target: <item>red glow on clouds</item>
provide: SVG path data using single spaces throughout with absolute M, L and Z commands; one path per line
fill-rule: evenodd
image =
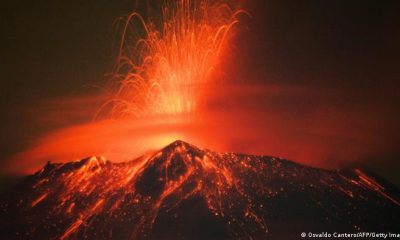
M 389 119 L 380 119 L 379 106 L 348 106 L 340 91 L 312 88 L 299 88 L 288 86 L 255 85 L 247 82 L 238 86 L 231 82 L 222 83 L 221 79 L 224 72 L 223 60 L 228 59 L 229 37 L 232 27 L 238 23 L 238 16 L 242 11 L 228 7 L 230 1 L 222 1 L 212 5 L 212 1 L 198 0 L 193 6 L 189 0 L 182 0 L 163 7 L 162 29 L 157 29 L 155 24 L 146 21 L 135 13 L 131 14 L 125 25 L 114 81 L 108 92 L 112 96 L 88 95 L 66 99 L 58 99 L 36 111 L 30 127 L 41 126 L 51 123 L 53 127 L 10 158 L 2 168 L 7 173 L 29 173 L 41 167 L 46 161 L 63 162 L 75 160 L 95 155 L 101 155 L 112 161 L 125 161 L 138 157 L 148 151 L 160 148 L 178 139 L 213 150 L 277 156 L 312 165 L 334 167 L 344 162 L 353 161 L 374 154 L 378 154 L 389 148 L 391 127 L 396 125 Z M 105 102 L 100 112 L 108 112 L 113 117 L 82 124 L 82 119 L 92 119 L 95 108 Z M 137 29 L 130 25 L 133 19 L 137 19 L 147 35 L 129 38 L 128 29 Z M 64 103 L 64 108 L 59 110 L 60 101 Z M 231 77 L 224 75 L 223 80 Z
M 161 115 L 143 118 L 131 118 L 100 120 L 82 124 L 76 124 L 48 133 L 32 142 L 28 148 L 11 157 L 4 167 L 3 171 L 21 174 L 31 173 L 44 165 L 46 161 L 61 162 L 76 160 L 95 155 L 99 155 L 116 162 L 134 159 L 150 151 L 159 149 L 175 140 L 180 139 L 211 150 L 278 156 L 306 164 L 325 167 L 336 167 L 373 154 L 378 154 L 390 148 L 386 135 L 390 133 L 392 123 L 378 117 L 371 116 L 370 109 L 355 111 L 333 104 L 330 96 L 311 89 L 273 86 L 247 86 L 225 87 L 222 94 L 214 96 L 207 108 L 197 114 Z M 75 99 L 71 100 L 69 105 L 73 110 L 86 103 L 93 102 L 93 98 L 82 97 L 79 102 Z M 305 99 L 309 102 L 320 102 L 316 105 L 299 105 L 299 99 Z M 57 123 L 56 117 L 53 113 L 48 122 Z M 38 113 L 38 117 L 42 119 L 41 123 L 45 123 L 44 119 L 45 113 Z M 85 115 L 85 112 L 75 112 L 77 116 Z M 69 109 L 64 109 L 68 114 L 73 115 Z M 60 113 L 60 119 L 65 115 Z M 86 112 L 87 117 L 92 113 Z

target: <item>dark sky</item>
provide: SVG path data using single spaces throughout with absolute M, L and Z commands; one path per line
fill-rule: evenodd
M 9 154 L 20 148 L 23 140 L 39 133 L 44 130 L 29 123 L 30 119 L 20 108 L 24 109 L 28 106 L 34 109 L 43 100 L 71 95 L 80 90 L 86 84 L 104 82 L 106 73 L 110 72 L 114 60 L 113 56 L 115 43 L 117 43 L 114 23 L 116 19 L 130 12 L 134 7 L 133 1 L 109 1 L 105 0 L 87 1 L 53 1 L 4 1 L 0 2 L 1 16 L 0 24 L 2 30 L 1 45 L 1 81 L 0 94 L 1 98 L 0 107 L 3 113 L 2 123 L 0 129 L 2 133 L 0 139 L 2 156 Z
M 235 38 L 236 48 L 232 62 L 240 63 L 241 68 L 226 70 L 234 72 L 235 80 L 250 83 L 263 83 L 321 89 L 340 93 L 333 101 L 342 107 L 352 109 L 361 109 L 372 106 L 368 113 L 395 122 L 400 119 L 399 82 L 400 70 L 400 1 L 328 1 L 280 1 L 257 0 L 244 3 L 252 17 L 243 17 L 239 35 Z M 0 91 L 0 107 L 2 114 L 0 130 L 1 158 L 19 150 L 23 141 L 41 132 L 41 128 L 29 124 L 29 118 L 20 111 L 25 108 L 34 108 L 41 100 L 70 95 L 78 91 L 86 84 L 104 82 L 113 65 L 117 40 L 113 23 L 119 17 L 127 14 L 136 7 L 133 0 L 97 0 L 77 1 L 73 0 L 47 1 L 17 1 L 4 1 L 0 3 L 1 48 L 0 67 L 1 74 Z M 400 150 L 393 151 L 400 141 L 398 134 L 399 126 L 391 126 L 393 136 L 385 136 L 385 140 L 395 147 L 383 157 L 381 163 L 374 162 L 373 167 L 385 175 L 394 176 L 399 169 Z M 312 104 L 306 101 L 301 104 Z

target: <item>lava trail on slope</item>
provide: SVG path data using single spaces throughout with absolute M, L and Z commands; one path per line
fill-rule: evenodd
M 177 141 L 157 152 L 125 163 L 112 163 L 100 157 L 94 157 L 75 162 L 65 163 L 48 163 L 43 169 L 30 176 L 1 196 L 0 209 L 0 239 L 7 239 L 264 239 L 299 238 L 301 232 L 324 232 L 395 231 L 400 229 L 400 193 L 398 189 L 382 178 L 358 169 L 331 171 L 308 167 L 285 160 L 272 157 L 227 153 L 219 153 L 202 149 L 181 141 Z

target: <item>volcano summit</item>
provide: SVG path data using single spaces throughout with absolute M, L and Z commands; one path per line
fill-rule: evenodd
M 202 149 L 181 141 L 176 141 L 159 151 L 128 162 L 112 163 L 100 157 L 94 157 L 71 163 L 49 163 L 38 172 L 29 177 L 1 196 L 0 239 L 208 239 L 266 239 L 299 238 L 301 232 L 359 232 L 366 231 L 393 232 L 400 229 L 400 191 L 384 179 L 359 169 L 330 171 L 305 166 L 289 161 L 272 157 L 227 153 L 219 153 Z

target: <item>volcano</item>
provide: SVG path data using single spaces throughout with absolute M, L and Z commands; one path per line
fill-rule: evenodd
M 92 157 L 80 161 L 65 163 L 48 163 L 39 171 L 28 177 L 1 196 L 0 239 L 283 239 L 298 239 L 302 232 L 386 232 L 400 230 L 400 191 L 386 180 L 366 170 L 327 170 L 310 167 L 279 158 L 230 153 L 219 153 L 197 147 L 182 141 L 176 141 L 161 150 L 128 162 L 112 163 L 101 157 Z

